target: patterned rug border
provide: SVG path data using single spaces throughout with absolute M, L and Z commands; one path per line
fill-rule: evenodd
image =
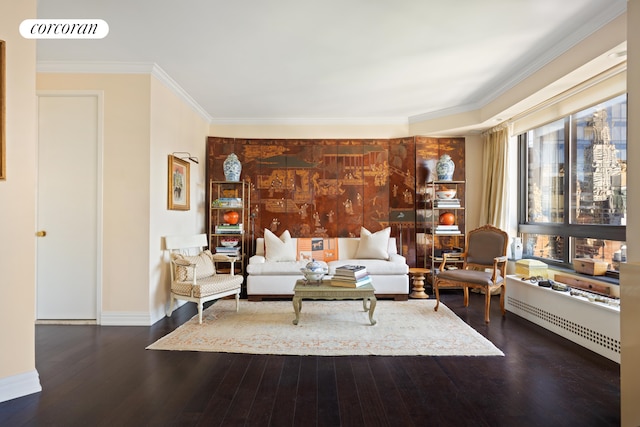
M 438 311 L 434 312 L 435 300 L 378 301 L 374 314 L 376 325 L 370 325 L 368 315 L 363 309 L 361 301 L 304 301 L 299 323 L 296 327 L 291 323 L 295 317 L 291 301 L 240 302 L 240 312 L 235 312 L 235 300 L 220 300 L 206 309 L 203 314 L 203 325 L 198 324 L 197 315 L 172 332 L 145 348 L 152 350 L 189 351 L 256 354 L 336 356 L 361 355 L 426 356 L 504 356 L 503 352 L 441 303 Z

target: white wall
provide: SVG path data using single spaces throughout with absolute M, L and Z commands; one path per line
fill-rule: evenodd
M 0 4 L 0 39 L 6 41 L 6 181 L 0 181 L 0 272 L 0 292 L 3 302 L 0 312 L 0 392 L 0 401 L 40 391 L 40 386 L 35 361 L 35 221 L 36 146 L 35 42 L 23 39 L 18 32 L 20 21 L 36 16 L 36 0 L 28 0 L 17 2 L 2 0 Z

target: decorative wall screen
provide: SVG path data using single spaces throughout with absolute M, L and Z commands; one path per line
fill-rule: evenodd
M 464 138 L 449 139 L 420 137 L 388 139 L 295 139 L 281 140 L 208 137 L 207 176 L 209 180 L 224 180 L 222 162 L 231 153 L 235 153 L 242 163 L 241 179 L 248 182 L 251 193 L 251 213 L 253 224 L 248 238 L 262 237 L 265 228 L 279 234 L 286 229 L 295 237 L 336 237 L 359 236 L 361 225 L 373 232 L 388 226 L 392 226 L 392 234 L 403 244 L 401 249 L 411 266 L 415 261 L 415 230 L 416 190 L 435 174 L 435 164 L 441 154 L 449 153 L 456 163 L 456 173 L 464 178 Z

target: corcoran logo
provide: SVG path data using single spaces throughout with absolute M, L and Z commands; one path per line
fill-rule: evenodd
M 33 39 L 101 39 L 107 36 L 109 32 L 109 26 L 104 20 L 98 19 L 28 19 L 21 22 L 19 29 L 20 33 L 24 38 Z

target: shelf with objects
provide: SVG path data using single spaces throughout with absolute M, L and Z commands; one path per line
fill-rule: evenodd
M 456 254 L 464 253 L 465 239 L 465 181 L 432 181 L 426 183 L 421 199 L 421 208 L 418 212 L 418 224 L 421 229 L 418 236 L 422 249 L 420 253 L 421 267 L 431 270 L 428 280 L 431 284 L 433 276 L 437 274 L 443 259 L 443 254 L 447 254 L 449 268 L 456 268 L 464 262 L 462 258 L 456 259 Z
M 209 243 L 218 271 L 227 272 L 233 266 L 235 274 L 244 274 L 244 262 L 247 257 L 247 232 L 246 228 L 249 223 L 248 207 L 250 206 L 250 194 L 247 183 L 243 181 L 215 181 L 211 180 L 209 189 L 210 205 L 209 218 Z

